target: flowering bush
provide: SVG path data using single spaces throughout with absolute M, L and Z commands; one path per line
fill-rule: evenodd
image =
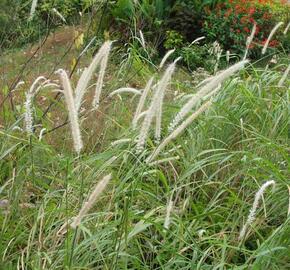
M 277 22 L 281 20 L 285 20 L 289 17 L 290 7 L 286 0 L 229 0 L 229 1 L 219 4 L 212 10 L 205 10 L 206 15 L 203 24 L 203 30 L 208 37 L 213 40 L 218 40 L 226 50 L 233 50 L 239 53 L 244 51 L 246 39 L 247 39 L 255 22 L 257 26 L 254 39 L 250 47 L 251 49 L 258 48 L 260 49 L 264 44 L 270 32 Z M 276 47 L 280 45 L 281 40 L 275 35 L 274 39 L 271 40 L 269 47 Z

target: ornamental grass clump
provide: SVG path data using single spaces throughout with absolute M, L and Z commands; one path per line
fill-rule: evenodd
M 72 88 L 67 74 L 65 70 L 61 69 L 60 69 L 55 73 L 59 74 L 63 90 L 62 91 L 63 95 L 64 93 L 65 100 L 67 107 L 71 129 L 72 137 L 73 137 L 74 147 L 75 151 L 79 154 L 83 147 L 83 145 L 79 123 L 78 114 L 76 106 L 74 100 Z
M 175 69 L 176 63 L 182 58 L 177 58 L 173 63 L 169 65 L 164 74 L 162 78 L 159 82 L 157 86 L 156 92 L 158 92 L 158 99 L 156 103 L 156 109 L 155 107 L 156 114 L 156 118 L 155 135 L 155 139 L 156 143 L 160 143 L 161 134 L 162 114 L 163 102 L 166 89 L 168 86 L 171 80 L 172 75 Z
M 209 82 L 205 85 L 186 103 L 175 117 L 170 124 L 168 128 L 169 132 L 173 131 L 174 129 L 183 119 L 191 110 L 197 103 L 199 101 L 212 91 L 218 87 L 221 83 L 232 75 L 236 72 L 242 69 L 249 62 L 248 60 L 244 60 L 239 62 L 218 74 L 212 78 L 211 78 Z
M 268 181 L 263 184 L 258 191 L 255 196 L 254 202 L 250 211 L 246 222 L 242 228 L 239 235 L 239 240 L 241 240 L 244 238 L 248 228 L 254 221 L 256 216 L 256 212 L 259 204 L 259 202 L 264 193 L 267 188 L 268 187 L 272 185 L 273 186 L 275 186 L 275 181 L 271 180 L 272 181 Z

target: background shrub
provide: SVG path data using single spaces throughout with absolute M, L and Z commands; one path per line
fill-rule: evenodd
M 263 44 L 266 40 L 270 32 L 278 21 L 287 21 L 290 11 L 289 6 L 284 1 L 262 0 L 228 0 L 230 1 L 217 5 L 213 10 L 207 9 L 205 12 L 203 24 L 203 31 L 210 41 L 216 40 L 227 50 L 231 50 L 241 54 L 244 51 L 246 38 L 249 36 L 254 23 L 258 24 L 251 50 L 252 54 L 253 55 L 257 54 Z M 281 45 L 282 37 L 281 35 L 275 35 L 275 38 L 270 43 L 270 47 L 275 48 Z

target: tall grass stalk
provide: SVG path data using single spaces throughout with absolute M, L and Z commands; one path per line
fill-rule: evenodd
M 132 123 L 133 128 L 136 128 L 137 124 L 138 118 L 142 111 L 147 97 L 151 89 L 152 84 L 154 80 L 154 77 L 151 77 L 147 83 L 145 87 L 139 100 L 139 102 L 136 109 Z
M 79 80 L 78 81 L 75 91 L 75 102 L 76 110 L 79 111 L 82 102 L 83 96 L 84 95 L 87 88 L 89 82 L 94 72 L 100 63 L 103 58 L 110 52 L 112 42 L 110 41 L 106 41 L 101 47 L 93 59 L 89 67 L 85 68 Z M 97 85 L 98 88 L 96 88 L 95 97 L 100 95 L 99 91 L 101 91 L 100 87 Z M 103 64 L 103 69 L 105 65 L 106 64 Z
M 98 109 L 100 100 L 101 92 L 102 90 L 105 73 L 109 57 L 110 49 L 111 51 L 111 46 L 112 42 L 109 42 L 106 46 L 104 50 L 103 60 L 102 58 L 100 65 L 100 69 L 96 86 L 95 93 L 92 105 L 94 109 Z
M 156 116 L 156 124 L 155 137 L 160 137 L 161 123 L 162 106 L 164 94 L 164 92 L 166 88 L 170 81 L 172 74 L 174 71 L 176 63 L 179 59 L 178 57 L 173 63 L 169 65 L 160 81 L 159 81 L 157 85 L 157 89 L 156 89 L 152 99 L 151 104 L 145 116 L 137 141 L 137 153 L 141 153 L 144 148 L 144 147 L 150 127 L 154 116 Z
M 64 69 L 60 69 L 55 73 L 59 74 L 61 82 L 63 89 L 64 96 L 68 111 L 70 123 L 72 136 L 73 137 L 74 147 L 75 151 L 79 154 L 81 150 L 83 147 L 83 143 L 82 141 L 80 128 L 78 118 L 78 114 L 77 109 L 75 105 L 74 100 L 72 88 L 67 74 Z
M 171 49 L 173 50 L 169 50 L 164 56 L 160 63 L 159 68 L 160 69 L 163 67 L 167 60 L 170 56 L 170 55 L 174 53 L 175 49 Z
M 142 47 L 145 49 L 146 49 L 146 45 L 144 36 L 141 30 L 139 30 L 139 33 Z
M 146 160 L 147 163 L 152 162 L 166 146 L 166 145 L 174 139 L 184 131 L 197 117 L 211 106 L 212 102 L 211 101 L 207 101 L 209 102 L 204 103 L 199 109 L 190 116 L 175 129 L 169 136 L 165 138 L 162 142 Z
M 260 200 L 263 195 L 263 194 L 267 188 L 268 187 L 272 185 L 273 186 L 275 185 L 275 181 L 271 180 L 272 181 L 268 181 L 263 184 L 258 191 L 255 196 L 254 202 L 250 211 L 246 222 L 242 228 L 241 232 L 240 230 L 239 240 L 242 240 L 244 237 L 246 233 L 248 226 L 252 224 L 253 223 L 255 219 L 256 213 L 259 203 Z
M 173 63 L 169 65 L 160 81 L 159 82 L 156 91 L 158 94 L 156 105 L 156 120 L 155 133 L 155 137 L 156 143 L 160 143 L 161 133 L 162 113 L 163 103 L 166 88 L 167 88 L 171 80 L 172 76 L 174 72 L 177 61 L 181 58 L 177 58 Z
M 285 23 L 281 22 L 278 22 L 280 23 L 277 23 L 275 27 L 274 27 L 270 33 L 262 50 L 262 55 L 264 55 L 265 54 L 271 40 L 274 35 L 279 28 L 280 27 Z
M 108 174 L 97 184 L 93 191 L 90 195 L 88 199 L 83 205 L 77 216 L 73 218 L 73 222 L 69 225 L 74 229 L 80 225 L 81 221 L 83 218 L 89 211 L 95 203 L 98 198 L 103 191 L 104 190 L 111 179 L 111 174 Z
M 248 60 L 244 60 L 239 62 L 218 74 L 212 78 L 211 78 L 209 82 L 200 89 L 186 104 L 182 107 L 180 111 L 175 117 L 170 124 L 168 128 L 169 131 L 171 132 L 190 111 L 199 100 L 200 100 L 210 92 L 215 89 L 225 80 L 231 76 L 231 75 L 240 70 L 249 62 Z
M 247 58 L 248 52 L 251 44 L 254 38 L 256 31 L 256 23 L 254 23 L 251 33 L 249 37 L 247 37 L 246 44 L 246 48 L 245 53 L 243 59 L 244 61 Z
M 283 32 L 284 35 L 286 35 L 290 27 L 290 21 L 285 28 L 285 30 Z
M 173 206 L 173 203 L 172 196 L 171 196 L 167 205 L 166 210 L 166 215 L 164 223 L 164 229 L 168 230 L 170 225 L 170 218 Z
M 283 86 L 284 83 L 290 71 L 290 63 L 287 68 L 283 74 L 283 75 L 278 83 L 279 88 L 280 87 Z
M 25 129 L 28 134 L 32 134 L 33 132 L 33 110 L 32 101 L 34 97 L 39 90 L 40 88 L 36 86 L 42 81 L 42 82 L 41 86 L 46 80 L 46 78 L 42 76 L 39 76 L 32 84 L 30 88 L 25 95 L 26 95 L 26 100 L 24 104 L 25 110 L 24 120 L 25 122 Z
M 39 0 L 33 0 L 32 3 L 30 11 L 29 20 L 32 20 L 34 16 L 36 9 L 38 1 Z

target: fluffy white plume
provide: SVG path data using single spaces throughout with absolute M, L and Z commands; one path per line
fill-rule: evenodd
M 244 60 L 239 62 L 218 74 L 212 78 L 211 78 L 209 82 L 200 89 L 186 104 L 182 107 L 180 111 L 175 117 L 168 128 L 170 132 L 171 131 L 180 123 L 185 116 L 189 113 L 196 103 L 210 92 L 218 87 L 218 85 L 222 83 L 225 79 L 229 78 L 230 76 L 244 67 L 247 62 L 248 64 L 248 60 Z
M 73 222 L 69 225 L 74 229 L 80 225 L 81 221 L 86 214 L 87 214 L 94 204 L 107 185 L 111 179 L 111 174 L 105 176 L 96 186 L 92 193 L 90 195 L 88 199 L 83 205 L 77 216 L 73 218 Z
M 144 148 L 144 147 L 150 127 L 154 116 L 157 116 L 156 123 L 156 125 L 160 126 L 159 122 L 157 121 L 161 121 L 162 105 L 164 94 L 164 92 L 167 86 L 170 81 L 172 74 L 174 71 L 176 63 L 179 59 L 177 59 L 171 64 L 169 66 L 166 70 L 162 78 L 158 84 L 154 94 L 153 97 L 151 104 L 145 116 L 139 135 L 137 141 L 137 153 L 141 153 Z
M 106 41 L 99 50 L 97 54 L 95 56 L 88 68 L 85 68 L 77 84 L 75 92 L 75 105 L 78 112 L 79 110 L 82 102 L 83 96 L 84 95 L 87 88 L 89 82 L 94 72 L 100 63 L 101 61 L 109 52 L 110 51 L 112 42 L 110 41 Z M 100 91 L 100 87 L 98 85 L 98 89 L 97 87 L 96 90 Z M 98 96 L 100 95 L 99 91 L 98 93 L 94 94 Z M 101 79 L 100 79 L 100 75 L 98 80 L 103 80 Z M 103 65 L 103 69 L 104 67 L 106 65 Z
M 243 59 L 244 61 L 247 57 L 248 53 L 248 51 L 253 40 L 256 32 L 256 23 L 254 23 L 250 36 L 247 38 L 246 45 L 246 49 Z
M 285 30 L 283 32 L 284 35 L 286 35 L 290 27 L 290 21 L 285 28 Z
M 284 23 L 282 22 L 278 22 L 280 23 L 277 23 L 275 27 L 274 27 L 270 33 L 262 50 L 262 54 L 265 54 L 271 40 L 274 35 L 280 26 L 281 27 Z
M 204 104 L 195 112 L 190 116 L 175 129 L 169 136 L 165 138 L 162 142 L 146 160 L 146 163 L 149 163 L 154 160 L 165 147 L 168 143 L 174 139 L 180 134 L 184 131 L 184 129 L 188 127 L 198 116 L 206 110 L 208 109 L 208 108 L 212 103 L 213 102 L 209 101 Z
M 141 30 L 139 30 L 139 33 L 142 47 L 145 49 L 146 49 L 145 43 L 146 45 L 144 36 Z
M 33 0 L 32 3 L 30 11 L 29 21 L 30 19 L 31 21 L 35 13 L 36 8 L 38 1 L 39 0 Z
M 92 105 L 94 109 L 98 109 L 100 100 L 101 93 L 103 85 L 104 78 L 107 65 L 112 42 L 111 42 L 109 43 L 108 43 L 104 53 L 103 58 L 101 61 L 100 65 L 100 69 L 98 78 L 96 86 L 95 93 Z
M 150 78 L 145 87 L 139 100 L 139 102 L 136 109 L 132 123 L 133 128 L 136 128 L 137 123 L 139 116 L 141 113 L 145 103 L 147 97 L 151 89 L 152 84 L 154 79 L 154 77 Z
M 160 81 L 159 82 L 156 91 L 158 94 L 157 101 L 155 106 L 156 116 L 156 120 L 155 137 L 156 143 L 160 143 L 161 133 L 162 113 L 164 94 L 165 96 L 165 91 L 167 87 L 171 80 L 172 75 L 175 69 L 175 68 L 177 61 L 181 58 L 177 58 L 173 63 L 169 65 Z
M 137 95 L 141 95 L 141 91 L 134 88 L 127 87 L 123 87 L 113 91 L 114 92 L 111 92 L 109 96 L 110 98 L 114 96 L 115 95 L 123 93 L 131 93 Z
M 168 230 L 169 229 L 170 221 L 171 212 L 173 207 L 173 202 L 172 198 L 170 198 L 166 208 L 166 215 L 164 223 L 164 229 Z
M 56 8 L 52 8 L 52 10 L 65 24 L 66 22 L 66 21 L 64 17 Z
M 290 64 L 289 64 L 283 75 L 278 83 L 278 84 L 279 87 L 283 86 L 284 82 L 286 79 L 290 71 Z
M 171 49 L 173 50 L 169 50 L 164 56 L 160 63 L 159 68 L 160 70 L 162 68 L 171 54 L 174 53 L 175 49 Z
M 34 97 L 40 89 L 44 84 L 46 82 L 47 82 L 46 78 L 42 76 L 39 76 L 32 84 L 29 90 L 27 91 L 26 96 L 26 100 L 24 104 L 25 110 L 24 120 L 25 122 L 25 129 L 28 134 L 32 134 L 33 132 L 33 110 L 32 101 Z M 37 85 L 40 84 L 40 86 Z
M 239 238 L 240 240 L 243 239 L 246 233 L 248 226 L 253 223 L 255 219 L 256 213 L 259 203 L 260 200 L 263 195 L 263 194 L 267 188 L 268 187 L 272 185 L 273 186 L 275 185 L 275 181 L 271 180 L 264 183 L 258 191 L 255 196 L 254 202 L 248 216 L 247 220 L 245 224 L 240 232 Z
M 72 136 L 73 137 L 74 147 L 75 151 L 79 154 L 83 146 L 79 124 L 78 117 L 78 113 L 74 102 L 73 93 L 71 86 L 70 81 L 67 74 L 64 69 L 60 69 L 55 73 L 59 74 L 61 83 L 62 84 L 65 101 L 67 106 L 70 123 Z

